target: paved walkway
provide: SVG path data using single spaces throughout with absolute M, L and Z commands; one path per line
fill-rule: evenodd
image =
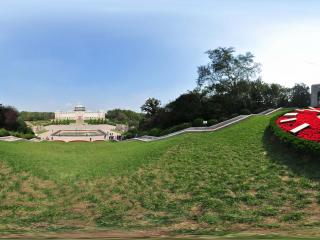
M 4 137 L 0 137 L 0 141 L 13 142 L 19 141 L 23 141 L 23 140 L 27 141 L 27 140 L 20 138 L 12 136 L 6 136 Z

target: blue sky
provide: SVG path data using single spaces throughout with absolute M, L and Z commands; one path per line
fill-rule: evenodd
M 318 71 L 320 63 L 320 19 L 319 15 L 320 1 L 296 0 L 228 0 L 224 1 L 206 0 L 0 0 L 0 102 L 15 106 L 20 110 L 41 111 L 69 110 L 77 103 L 85 104 L 89 110 L 107 110 L 117 107 L 138 110 L 148 96 L 159 98 L 164 104 L 174 99 L 180 94 L 194 88 L 197 75 L 197 66 L 208 62 L 204 51 L 221 46 L 234 46 L 238 52 L 252 51 L 261 64 L 263 81 L 280 83 L 291 87 L 295 82 L 320 83 Z

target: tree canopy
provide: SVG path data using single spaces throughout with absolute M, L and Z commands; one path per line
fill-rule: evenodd
M 237 115 L 242 114 L 258 113 L 269 108 L 284 107 L 307 107 L 310 103 L 310 94 L 309 87 L 302 83 L 298 84 L 291 88 L 288 88 L 275 83 L 269 83 L 263 82 L 260 75 L 261 65 L 255 61 L 254 55 L 249 52 L 242 54 L 236 54 L 234 48 L 224 48 L 220 47 L 206 52 L 209 60 L 207 64 L 198 67 L 198 76 L 195 89 L 182 94 L 174 100 L 163 106 L 160 101 L 154 98 L 150 98 L 141 106 L 141 110 L 146 113 L 145 117 L 141 120 L 139 126 L 140 130 L 144 131 L 152 129 L 156 132 L 154 128 L 164 129 L 177 125 L 185 123 L 190 123 L 197 119 L 199 123 L 201 119 L 208 120 L 212 123 L 222 121 Z

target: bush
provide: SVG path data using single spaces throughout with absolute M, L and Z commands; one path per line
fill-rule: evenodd
M 196 119 L 192 122 L 192 126 L 195 127 L 202 127 L 203 126 L 203 122 L 204 120 L 202 118 L 198 118 Z
M 236 113 L 232 113 L 234 114 L 231 114 L 231 118 L 234 118 L 240 115 Z M 246 115 L 247 115 L 247 114 L 246 113 Z
M 162 136 L 165 135 L 175 132 L 191 127 L 193 125 L 190 123 L 181 123 L 183 124 L 176 125 L 167 129 L 163 130 L 160 135 Z
M 35 138 L 35 135 L 32 133 L 28 133 L 14 132 L 10 132 L 10 136 L 11 135 L 15 137 L 26 139 L 30 139 Z
M 258 108 L 253 111 L 254 114 L 258 114 L 268 109 L 262 108 Z
M 250 115 L 251 113 L 252 112 L 248 109 L 242 109 L 241 111 L 240 109 L 240 114 L 243 115 Z
M 220 119 L 219 117 L 219 122 L 221 122 L 225 121 L 229 119 L 228 117 L 221 117 Z
M 290 133 L 286 132 L 279 127 L 276 122 L 277 119 L 285 113 L 280 113 L 282 114 L 278 114 L 272 118 L 271 119 L 269 125 L 269 129 L 274 136 L 281 142 L 286 145 L 292 146 L 294 149 L 300 153 L 305 153 L 303 154 L 311 155 L 320 156 L 320 144 L 317 142 L 307 140 L 299 138 L 294 135 Z
M 161 130 L 158 128 L 154 128 L 150 130 L 148 134 L 148 135 L 153 136 L 160 136 Z
M 34 134 L 30 133 L 25 133 L 27 134 L 23 134 L 22 133 L 21 138 L 28 139 L 28 140 L 36 137 Z
M 1 128 L 0 131 L 0 137 L 9 136 L 10 135 L 9 131 L 6 130 Z
M 216 119 L 211 119 L 209 120 L 208 121 L 208 126 L 211 126 L 217 124 L 219 121 Z
M 123 134 L 124 139 L 130 139 L 136 137 L 137 134 L 138 136 L 138 132 L 136 128 L 132 129 L 130 129 L 130 130 Z

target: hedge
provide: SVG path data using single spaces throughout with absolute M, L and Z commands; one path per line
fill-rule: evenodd
M 190 127 L 193 125 L 190 123 L 181 123 L 183 124 L 176 125 L 162 131 L 160 135 L 162 136 L 173 133 L 174 132 L 176 132 Z
M 276 121 L 279 117 L 283 115 L 285 113 L 280 113 L 282 114 L 277 114 L 276 116 L 272 117 L 269 124 L 269 128 L 275 137 L 281 142 L 287 145 L 291 146 L 296 150 L 301 153 L 307 153 L 305 154 L 320 156 L 320 143 L 296 137 L 295 135 L 290 133 L 286 132 L 277 125 Z

